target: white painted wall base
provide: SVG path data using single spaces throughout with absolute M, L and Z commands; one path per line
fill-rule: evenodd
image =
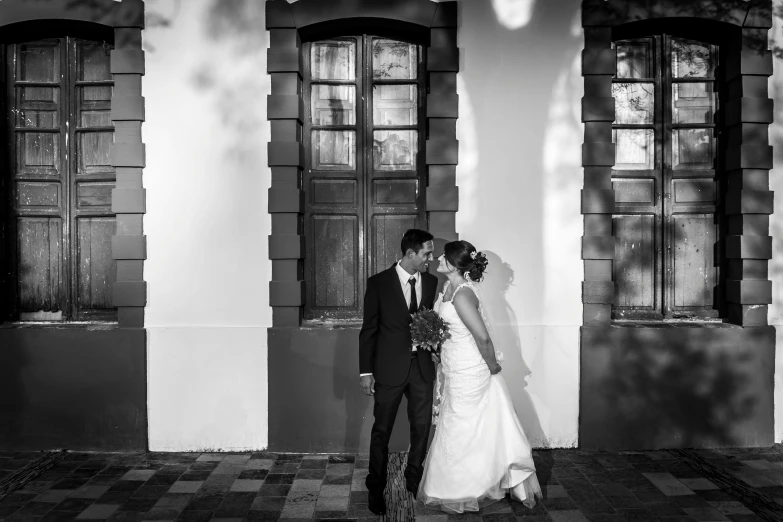
M 265 449 L 268 445 L 268 419 L 267 328 L 219 327 L 160 327 L 148 329 L 148 380 L 149 446 L 151 451 L 244 451 Z

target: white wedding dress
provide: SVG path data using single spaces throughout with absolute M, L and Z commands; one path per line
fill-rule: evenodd
M 434 437 L 425 460 L 423 476 L 417 497 L 426 507 L 440 509 L 449 513 L 475 511 L 504 497 L 508 490 L 515 499 L 532 508 L 535 504 L 535 496 L 541 497 L 541 490 L 535 471 L 530 445 L 518 418 L 506 384 L 501 374 L 491 375 L 471 333 L 459 317 L 452 301 L 442 301 L 447 285 L 434 304 L 434 309 L 449 325 L 450 338 L 442 344 L 438 379 L 443 381 L 442 401 L 435 408 L 438 416 Z M 473 283 L 459 285 L 455 291 L 474 291 L 479 299 L 481 315 L 488 327 L 480 297 Z M 436 399 L 440 395 L 440 390 L 436 390 Z

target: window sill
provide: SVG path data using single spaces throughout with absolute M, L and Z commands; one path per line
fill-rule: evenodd
M 611 321 L 611 327 L 624 328 L 708 328 L 712 329 L 725 328 L 743 328 L 740 326 L 725 322 L 721 319 L 679 319 L 647 320 L 617 319 Z
M 7 322 L 0 324 L 0 329 L 83 329 L 87 331 L 115 330 L 119 328 L 118 322 L 77 322 L 70 322 L 40 321 L 38 322 Z
M 303 329 L 326 329 L 330 330 L 341 329 L 350 329 L 361 328 L 362 324 L 362 320 L 354 319 L 346 319 L 340 320 L 336 319 L 332 320 L 316 319 L 312 319 L 310 320 L 303 320 L 300 326 Z

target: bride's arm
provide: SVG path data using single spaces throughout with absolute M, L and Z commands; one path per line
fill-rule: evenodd
M 460 318 L 474 338 L 481 354 L 489 368 L 491 373 L 495 374 L 499 372 L 501 368 L 496 359 L 494 346 L 478 309 L 479 303 L 477 296 L 473 292 L 461 291 L 456 294 L 453 298 L 454 306 Z

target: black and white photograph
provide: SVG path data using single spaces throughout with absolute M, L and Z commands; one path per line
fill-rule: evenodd
M 783 0 L 0 0 L 0 522 L 783 522 L 783 333 L 783 148 Z

